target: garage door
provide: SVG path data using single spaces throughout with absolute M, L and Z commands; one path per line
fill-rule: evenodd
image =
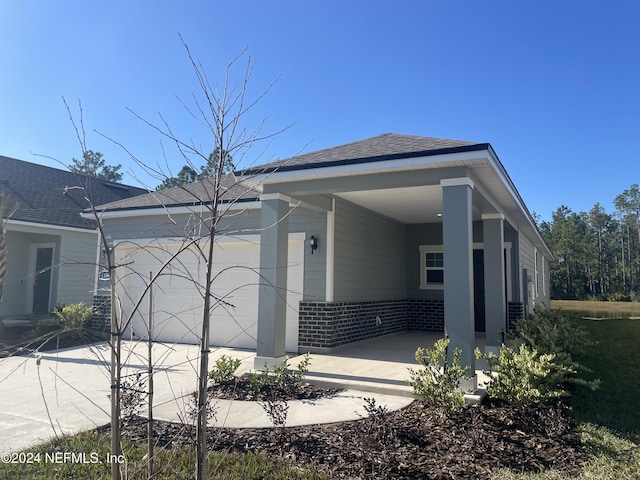
M 155 341 L 198 344 L 201 332 L 206 264 L 196 248 L 185 248 L 181 240 L 162 239 L 162 243 L 136 241 L 135 245 L 121 244 L 116 248 L 117 276 L 117 301 L 124 318 L 131 317 L 128 333 L 136 338 L 147 339 L 149 321 L 152 326 L 152 337 Z M 217 241 L 214 248 L 214 272 L 210 341 L 211 345 L 256 349 L 258 308 L 260 245 L 260 235 L 244 235 Z M 304 254 L 304 234 L 289 235 L 289 257 L 287 294 L 286 351 L 296 352 L 298 345 L 298 305 L 302 298 Z M 144 292 L 150 276 L 158 272 L 163 264 L 168 264 L 153 284 L 152 305 L 150 309 L 148 296 Z M 140 305 L 132 316 L 136 304 Z

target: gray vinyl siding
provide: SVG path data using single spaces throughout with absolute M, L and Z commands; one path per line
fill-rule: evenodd
M 378 214 L 369 211 L 343 200 L 336 200 L 335 217 L 334 266 L 334 301 L 390 300 L 395 299 L 405 299 L 407 290 L 406 269 L 407 254 L 406 249 L 406 225 L 398 223 Z
M 525 268 L 527 271 L 528 277 L 535 281 L 534 274 L 535 270 L 534 253 L 534 246 L 527 238 L 520 234 L 519 239 L 519 252 L 520 256 L 519 260 L 520 272 L 520 276 L 523 277 L 523 272 Z M 525 298 L 528 299 L 528 309 L 530 310 L 534 307 L 533 288 L 532 290 L 533 283 L 528 283 L 525 278 L 522 278 L 521 292 L 521 298 Z
M 548 259 L 544 257 L 545 273 L 544 277 L 545 287 L 545 302 L 546 300 L 548 306 L 550 306 L 551 289 L 550 278 L 550 263 Z
M 103 221 L 105 231 L 117 247 L 118 241 L 155 238 L 178 237 L 185 237 L 185 228 L 190 234 L 197 235 L 198 233 L 194 226 L 195 222 L 193 216 L 185 214 L 173 215 L 169 218 L 165 215 L 144 215 L 142 211 L 141 216 L 117 218 L 108 218 Z
M 140 216 L 104 219 L 105 230 L 116 244 L 121 241 L 141 239 L 159 239 L 168 237 L 181 238 L 185 236 L 185 231 L 197 236 L 206 234 L 206 228 L 196 216 L 187 214 L 173 215 L 170 220 L 166 215 L 144 215 L 142 211 Z M 290 233 L 305 233 L 307 238 L 313 235 L 318 239 L 319 247 L 312 255 L 305 243 L 304 287 L 303 300 L 324 300 L 326 288 L 326 213 L 313 211 L 298 207 L 293 210 L 288 217 Z M 240 211 L 231 211 L 220 220 L 217 234 L 218 238 L 261 233 L 261 209 L 254 208 Z
M 544 280 L 543 276 L 544 272 L 543 265 L 544 260 L 542 256 L 539 251 L 535 251 L 536 271 L 535 283 L 536 285 L 536 306 L 545 300 L 543 296 L 544 292 Z
M 538 277 L 537 281 L 539 290 L 536 300 L 536 306 L 550 307 L 550 292 L 549 263 L 547 259 L 543 255 L 539 249 L 538 252 Z
M 51 230 L 34 227 L 28 227 L 19 232 L 7 230 L 8 269 L 3 292 L 3 300 L 0 304 L 0 316 L 19 316 L 32 313 L 28 289 L 33 285 L 30 281 L 34 274 L 32 262 L 32 244 L 53 244 L 54 248 L 53 268 L 51 272 L 51 286 L 49 304 L 52 308 L 56 303 L 59 273 L 61 269 L 65 268 L 60 261 L 60 235 L 51 234 Z
M 31 285 L 31 280 L 34 273 L 32 262 L 33 245 L 53 244 L 54 248 L 53 268 L 51 274 L 51 287 L 49 304 L 52 309 L 57 304 L 67 304 L 83 302 L 88 305 L 92 304 L 96 268 L 97 236 L 93 231 L 87 230 L 86 232 L 33 226 L 20 226 L 20 231 L 7 230 L 8 269 L 3 291 L 3 298 L 0 304 L 0 315 L 7 317 L 29 315 L 32 310 L 28 289 Z
M 504 237 L 504 241 L 511 244 L 511 285 L 507 287 L 511 289 L 511 302 L 520 302 L 522 298 L 521 291 L 521 272 L 519 264 L 519 244 L 517 231 L 507 223 L 505 221 Z
M 6 234 L 7 248 L 7 275 L 4 282 L 3 289 L 3 296 L 0 305 L 0 316 L 6 317 L 16 315 L 22 315 L 26 313 L 27 298 L 26 297 L 27 281 L 30 253 L 29 235 L 24 233 L 8 231 Z
M 523 285 L 523 288 L 529 288 L 529 308 L 540 307 L 550 307 L 550 292 L 549 263 L 548 259 L 544 257 L 543 253 L 540 249 L 536 249 L 530 240 L 524 236 L 520 236 L 520 254 L 521 276 L 524 268 L 528 269 L 528 275 L 532 281 L 529 285 Z
M 61 266 L 59 272 L 58 282 L 57 303 L 68 305 L 75 303 L 83 302 L 87 305 L 91 305 L 93 300 L 97 255 L 97 245 L 98 237 L 97 233 L 67 232 L 61 237 L 59 251 Z
M 318 247 L 312 254 L 310 248 L 306 242 L 304 248 L 304 281 L 303 300 L 310 301 L 324 301 L 326 298 L 326 257 L 327 223 L 327 213 L 323 212 L 311 211 L 303 209 L 296 209 L 289 218 L 289 229 L 291 233 L 298 232 L 305 232 L 307 240 L 312 235 L 316 237 L 318 243 Z

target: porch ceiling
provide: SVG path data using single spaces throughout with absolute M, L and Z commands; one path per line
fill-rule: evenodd
M 442 214 L 442 188 L 438 185 L 422 185 L 409 187 L 353 191 L 336 193 L 335 195 L 346 200 L 378 213 L 406 224 L 431 223 L 437 223 L 442 222 L 442 217 L 438 214 Z M 480 220 L 482 212 L 481 208 L 484 202 L 474 191 L 473 220 Z
M 278 172 L 252 177 L 247 180 L 257 189 L 266 194 L 276 193 L 290 196 L 299 200 L 312 196 L 332 196 L 341 198 L 400 222 L 407 224 L 442 222 L 442 218 L 436 215 L 442 211 L 442 179 L 468 177 L 474 182 L 472 198 L 472 220 L 481 220 L 483 214 L 502 214 L 511 226 L 526 236 L 551 259 L 552 255 L 537 229 L 533 220 L 507 173 L 492 149 L 489 147 L 483 151 L 379 161 L 353 165 L 321 166 L 317 168 Z

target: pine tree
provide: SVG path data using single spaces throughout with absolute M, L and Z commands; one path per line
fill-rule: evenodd
M 113 182 L 120 182 L 122 179 L 122 174 L 117 171 L 121 168 L 120 164 L 114 166 L 108 165 L 100 152 L 93 152 L 92 150 L 88 150 L 83 153 L 83 159 L 80 160 L 73 158 L 72 163 L 68 167 L 71 172 L 77 173 Z

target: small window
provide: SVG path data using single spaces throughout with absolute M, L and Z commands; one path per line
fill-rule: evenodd
M 420 246 L 420 266 L 421 270 L 420 281 L 420 289 L 442 289 L 444 286 L 444 257 L 442 249 L 442 246 Z

